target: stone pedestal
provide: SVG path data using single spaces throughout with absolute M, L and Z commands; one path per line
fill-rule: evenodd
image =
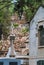
M 6 57 L 15 57 L 16 55 L 16 54 L 13 43 L 14 43 L 15 35 L 10 35 L 10 46 Z

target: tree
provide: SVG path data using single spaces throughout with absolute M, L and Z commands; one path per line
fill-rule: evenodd
M 17 2 L 14 9 L 15 11 L 15 8 L 18 13 L 20 18 L 21 19 L 23 12 L 25 12 L 25 16 L 27 21 L 29 22 L 30 20 L 33 16 L 37 10 L 38 7 L 42 4 L 43 4 L 44 0 L 17 0 Z
M 11 17 L 9 9 L 10 6 L 8 6 L 12 3 L 11 2 L 10 0 L 0 0 L 0 33 L 1 31 L 0 37 L 2 33 L 6 39 L 9 34 L 9 30 L 10 22 L 10 15 Z
M 20 18 L 20 20 L 23 13 L 23 8 L 25 4 L 25 0 L 17 0 L 16 4 L 15 5 L 14 10 L 16 10 L 17 11 Z
M 25 18 L 26 18 L 26 20 L 28 23 L 30 20 L 32 18 L 36 11 L 36 12 L 38 7 L 43 3 L 44 3 L 44 0 L 17 0 L 17 2 L 15 3 L 13 2 L 13 4 L 11 3 L 11 0 L 0 0 L 0 25 L 2 25 L 2 28 L 1 29 L 2 29 L 2 32 L 5 36 L 9 34 L 8 31 L 9 31 L 9 26 L 10 26 L 10 18 L 12 14 L 14 14 L 15 12 L 17 12 L 19 16 L 20 19 L 21 19 L 21 17 L 22 17 L 23 13 L 25 14 Z M 41 2 L 43 2 L 41 3 Z M 1 27 L 1 26 L 0 27 Z

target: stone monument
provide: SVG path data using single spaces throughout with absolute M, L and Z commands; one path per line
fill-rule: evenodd
M 13 43 L 14 43 L 15 38 L 15 34 L 13 32 L 13 22 L 11 22 L 10 32 L 11 30 L 10 37 L 10 45 L 9 50 L 6 57 L 15 57 L 16 55 L 16 54 Z

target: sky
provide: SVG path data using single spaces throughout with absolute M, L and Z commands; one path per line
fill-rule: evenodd
M 16 0 L 13 0 L 12 3 L 17 2 Z
M 16 2 L 18 1 L 14 0 L 12 1 Z

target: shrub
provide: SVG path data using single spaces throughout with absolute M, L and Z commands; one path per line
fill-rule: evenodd
M 14 23 L 16 24 L 13 24 L 14 28 L 16 28 L 20 25 L 18 23 Z
M 24 28 L 22 28 L 22 33 L 24 33 L 24 34 L 28 32 L 30 30 L 26 27 Z

